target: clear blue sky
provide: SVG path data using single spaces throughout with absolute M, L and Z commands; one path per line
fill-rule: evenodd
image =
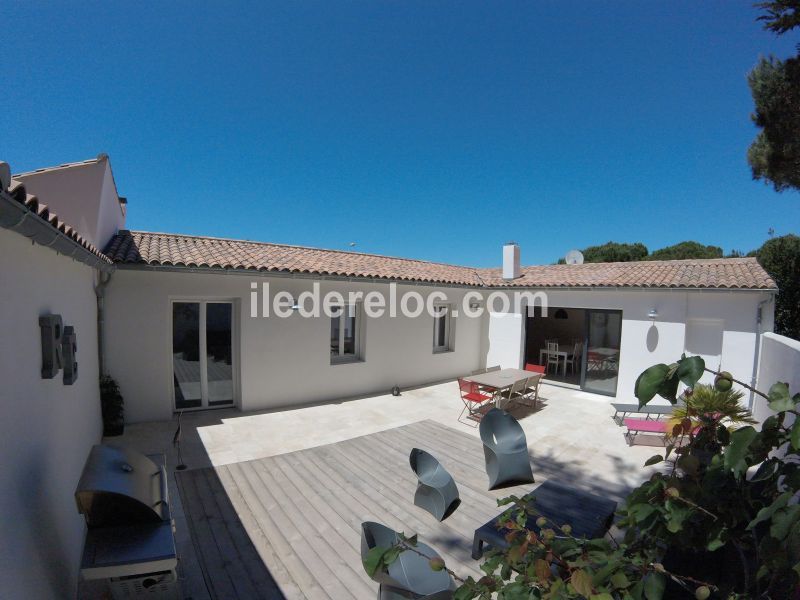
M 762 30 L 750 2 L 640 2 L 326 2 L 256 2 L 229 7 L 222 2 L 69 3 L 27 2 L 4 6 L 3 19 L 7 29 L 0 60 L 3 83 L 0 156 L 17 172 L 109 153 L 120 193 L 129 199 L 129 228 L 250 239 L 345 249 L 354 241 L 358 250 L 478 266 L 498 265 L 503 241 L 519 241 L 524 264 L 553 262 L 568 250 L 608 241 L 642 241 L 652 249 L 687 239 L 748 251 L 762 243 L 770 226 L 779 234 L 800 231 L 800 193 L 778 193 L 751 178 L 744 154 L 755 133 L 746 74 L 761 53 L 787 56 L 800 39 L 795 32 L 779 38 Z

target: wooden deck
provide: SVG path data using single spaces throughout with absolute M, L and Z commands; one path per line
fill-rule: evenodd
M 272 598 L 336 600 L 376 598 L 377 585 L 366 576 L 360 561 L 360 526 L 363 521 L 376 521 L 408 534 L 414 533 L 440 553 L 450 568 L 462 576 L 479 574 L 478 563 L 469 557 L 474 530 L 500 512 L 495 499 L 529 491 L 532 486 L 489 492 L 480 439 L 433 421 L 424 421 L 308 450 L 213 468 L 175 473 L 191 533 L 212 598 Z M 430 452 L 454 475 L 463 503 L 443 524 L 412 504 L 417 481 L 409 466 L 409 451 L 415 446 Z

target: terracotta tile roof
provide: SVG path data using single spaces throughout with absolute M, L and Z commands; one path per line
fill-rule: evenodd
M 480 285 L 474 269 L 438 263 L 360 253 L 237 240 L 135 231 L 122 231 L 107 245 L 106 252 L 115 262 L 193 267 L 203 267 L 312 274 L 351 277 L 364 277 L 394 280 L 466 285 Z
M 753 258 L 670 261 L 654 261 L 630 263 L 601 263 L 578 265 L 556 265 L 524 267 L 522 277 L 512 281 L 502 279 L 500 269 L 477 269 L 424 261 L 351 252 L 237 240 L 135 231 L 121 231 L 109 244 L 105 251 L 116 263 L 161 266 L 196 267 L 298 273 L 462 285 L 473 287 L 602 287 L 776 289 L 775 284 Z
M 555 265 L 523 267 L 521 277 L 511 281 L 503 280 L 500 269 L 479 270 L 479 274 L 489 287 L 497 285 L 519 287 L 624 287 L 647 288 L 700 288 L 723 289 L 777 289 L 776 284 L 754 258 L 729 258 L 725 259 L 704 259 L 607 263 L 589 263 L 578 265 Z
M 85 249 L 99 258 L 104 262 L 111 264 L 112 260 L 98 249 L 71 226 L 60 220 L 56 214 L 50 210 L 46 204 L 40 203 L 37 197 L 26 192 L 24 184 L 12 177 L 8 192 L 9 196 L 24 206 L 30 211 L 46 221 L 55 229 L 59 231 Z

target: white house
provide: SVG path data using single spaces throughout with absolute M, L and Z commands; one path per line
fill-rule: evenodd
M 549 381 L 630 401 L 637 374 L 654 363 L 674 360 L 683 352 L 702 355 L 709 364 L 757 380 L 762 333 L 773 331 L 775 284 L 753 258 L 521 267 L 519 247 L 507 245 L 493 270 L 358 253 L 124 229 L 127 204 L 118 194 L 107 156 L 15 176 L 0 162 L 0 304 L 2 308 L 2 437 L 7 458 L 0 469 L 0 511 L 15 518 L 2 520 L 3 555 L 2 588 L 11 597 L 58 597 L 74 591 L 84 525 L 71 497 L 88 450 L 102 436 L 97 379 L 102 370 L 119 381 L 129 422 L 168 419 L 178 410 L 199 410 L 230 406 L 251 410 L 298 405 L 447 380 L 487 366 L 519 367 L 552 359 Z M 58 315 L 77 335 L 78 380 L 43 378 L 41 316 Z M 371 316 L 371 297 L 406 298 L 411 291 L 430 301 L 435 313 Z M 320 293 L 356 294 L 357 300 L 334 303 L 332 315 L 305 316 L 304 298 L 316 290 Z M 282 293 L 287 303 L 286 318 L 274 314 L 272 301 Z M 546 295 L 547 315 L 539 305 Z

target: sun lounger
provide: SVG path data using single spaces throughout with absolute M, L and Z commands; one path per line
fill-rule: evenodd
M 544 527 L 560 526 L 568 523 L 572 528 L 571 536 L 593 538 L 603 536 L 611 524 L 617 505 L 615 501 L 569 486 L 549 480 L 524 497 L 526 501 L 531 502 L 537 511 L 537 515 L 529 517 L 526 528 L 537 532 L 541 529 L 536 524 L 537 516 L 542 515 L 552 522 Z M 484 544 L 497 548 L 508 548 L 508 543 L 505 538 L 508 530 L 500 526 L 496 517 L 475 531 L 472 552 L 472 559 L 480 559 L 485 550 Z
M 625 436 L 628 445 L 633 445 L 636 436 L 640 433 L 648 433 L 657 434 L 665 438 L 670 430 L 668 422 L 649 419 L 628 418 L 624 418 L 623 423 L 627 429 Z
M 623 419 L 630 414 L 639 414 L 646 415 L 645 419 L 659 419 L 660 417 L 672 414 L 675 407 L 672 405 L 646 405 L 640 408 L 638 404 L 632 404 L 612 403 L 612 407 L 616 410 L 612 419 L 619 425 L 623 425 Z M 680 402 L 677 406 L 682 405 Z

